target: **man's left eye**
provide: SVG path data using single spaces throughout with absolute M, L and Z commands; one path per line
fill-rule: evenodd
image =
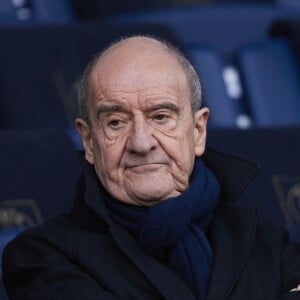
M 109 122 L 109 126 L 112 127 L 117 127 L 121 125 L 121 121 L 116 119 L 117 120 L 112 120 Z

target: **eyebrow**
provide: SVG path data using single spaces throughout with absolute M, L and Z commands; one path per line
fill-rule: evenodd
M 150 106 L 147 110 L 149 111 L 162 109 L 166 109 L 176 113 L 178 113 L 179 110 L 177 106 L 170 102 L 164 102 L 156 104 Z
M 117 104 L 111 104 L 113 105 L 106 104 L 102 104 L 96 108 L 96 113 L 97 117 L 104 113 L 121 112 L 127 113 L 129 112 L 123 105 Z
M 129 113 L 129 110 L 124 107 L 123 105 L 117 104 L 102 104 L 96 108 L 96 113 L 97 117 L 104 113 L 111 113 L 116 112 Z M 177 106 L 170 102 L 161 102 L 163 103 L 154 104 L 148 107 L 147 111 L 153 111 L 162 109 L 166 109 L 176 113 L 178 113 L 179 110 Z

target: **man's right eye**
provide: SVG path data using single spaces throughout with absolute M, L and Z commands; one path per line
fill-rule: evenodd
M 120 126 L 122 122 L 121 121 L 121 120 L 116 119 L 114 120 L 110 120 L 108 123 L 109 126 L 113 128 L 116 128 Z

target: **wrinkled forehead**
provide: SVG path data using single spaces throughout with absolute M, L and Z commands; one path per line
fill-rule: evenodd
M 133 88 L 136 84 L 136 88 L 142 88 L 141 84 L 149 84 L 153 81 L 154 85 L 156 80 L 158 83 L 162 80 L 166 83 L 174 81 L 187 83 L 187 80 L 185 72 L 174 53 L 167 48 L 167 46 L 156 40 L 150 38 L 136 37 L 124 40 L 114 45 L 105 51 L 100 57 L 92 70 L 90 78 L 91 82 L 91 87 L 97 87 L 99 88 L 108 85 L 127 84 Z
M 136 60 L 140 58 L 145 59 L 158 59 L 162 57 L 168 57 L 173 60 L 176 60 L 173 53 L 172 55 L 169 49 L 166 45 L 159 41 L 155 39 L 146 37 L 130 37 L 132 38 L 127 38 L 115 44 L 110 47 L 99 57 L 97 65 L 100 65 L 113 62 L 116 64 L 120 62 L 126 61 L 128 63 L 132 61 Z

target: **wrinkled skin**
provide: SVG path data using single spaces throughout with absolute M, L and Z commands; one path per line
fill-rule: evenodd
M 180 194 L 187 188 L 194 163 L 195 156 L 201 156 L 205 150 L 206 125 L 209 112 L 207 108 L 199 109 L 193 116 L 190 103 L 190 94 L 186 76 L 182 68 L 173 55 L 166 51 L 158 41 L 143 37 L 136 37 L 127 39 L 115 45 L 105 52 L 92 70 L 89 89 L 89 126 L 83 119 L 77 118 L 76 125 L 78 130 L 82 137 L 87 161 L 94 166 L 100 180 L 108 192 L 118 200 L 128 203 L 140 205 L 150 205 Z

